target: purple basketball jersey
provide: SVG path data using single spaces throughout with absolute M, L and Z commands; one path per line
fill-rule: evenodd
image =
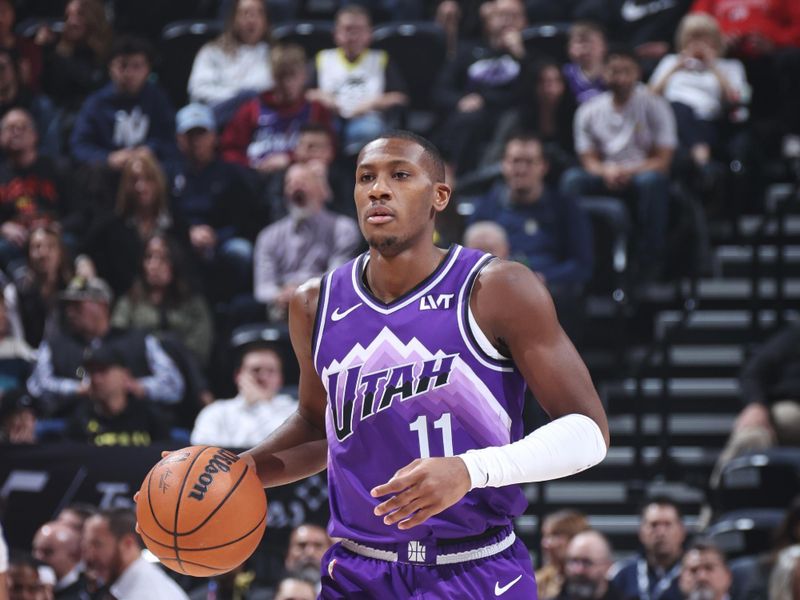
M 386 543 L 434 538 L 458 538 L 480 534 L 490 527 L 506 524 L 527 505 L 518 486 L 473 490 L 455 505 L 412 530 L 400 531 L 396 525 L 388 526 L 372 512 L 381 499 L 371 498 L 370 489 L 389 480 L 396 471 L 418 458 L 458 455 L 470 449 L 507 444 L 521 437 L 525 381 L 512 362 L 497 353 L 477 326 L 469 308 L 470 291 L 478 274 L 493 258 L 488 254 L 454 245 L 435 272 L 417 287 L 388 305 L 376 299 L 363 283 L 363 272 L 369 260 L 368 252 L 326 275 L 322 282 L 313 343 L 315 367 L 328 392 L 326 423 L 329 451 L 328 470 L 332 535 L 368 542 Z

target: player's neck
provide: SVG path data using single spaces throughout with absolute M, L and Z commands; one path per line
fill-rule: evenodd
M 370 253 L 370 259 L 364 272 L 364 282 L 375 297 L 385 303 L 390 303 L 411 290 L 435 271 L 445 258 L 447 252 L 430 243 L 430 247 L 423 249 L 409 249 L 393 256 L 383 255 L 373 249 Z

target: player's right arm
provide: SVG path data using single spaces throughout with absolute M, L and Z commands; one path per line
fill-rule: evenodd
M 326 466 L 327 456 L 327 443 L 325 435 L 325 414 L 327 399 L 326 391 L 314 367 L 313 361 L 312 340 L 320 287 L 320 279 L 314 279 L 300 286 L 295 293 L 289 306 L 289 328 L 292 345 L 300 367 L 299 394 L 298 408 L 283 424 L 262 442 L 242 455 L 256 470 L 265 487 L 272 487 L 293 482 L 322 471 Z

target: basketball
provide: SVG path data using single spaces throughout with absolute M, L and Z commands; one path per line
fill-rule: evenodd
M 233 452 L 213 446 L 191 446 L 171 453 L 153 467 L 143 481 L 136 510 L 141 536 L 148 549 L 166 566 L 179 573 L 201 577 L 213 576 L 229 571 L 242 563 L 254 552 L 262 537 L 267 522 L 267 504 L 265 492 L 255 472 Z

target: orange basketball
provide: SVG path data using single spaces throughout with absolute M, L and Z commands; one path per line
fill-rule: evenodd
M 265 492 L 257 475 L 233 452 L 218 447 L 192 446 L 171 453 L 153 467 L 142 483 L 136 511 L 142 538 L 146 546 L 166 566 L 180 573 L 201 577 L 213 576 L 229 571 L 244 562 L 253 553 L 261 539 L 267 522 L 267 504 Z

